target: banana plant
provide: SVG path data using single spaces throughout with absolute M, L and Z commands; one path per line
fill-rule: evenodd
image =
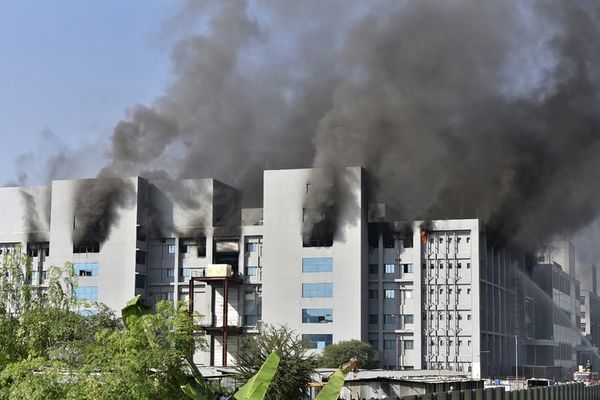
M 191 399 L 196 400 L 212 400 L 216 398 L 216 393 L 212 389 L 208 382 L 204 378 L 198 369 L 192 361 L 188 357 L 185 360 L 192 373 L 195 382 L 193 384 L 191 383 L 181 386 L 182 391 Z
M 345 381 L 345 374 L 338 368 L 329 378 L 327 383 L 319 393 L 316 398 L 316 400 L 337 400 Z
M 263 400 L 278 368 L 280 362 L 280 358 L 278 354 L 274 352 L 272 352 L 263 364 L 258 372 L 243 386 L 242 386 L 238 392 L 233 395 L 236 400 Z

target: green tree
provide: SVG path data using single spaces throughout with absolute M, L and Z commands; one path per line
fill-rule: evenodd
M 354 357 L 358 358 L 360 365 L 364 368 L 371 368 L 374 364 L 374 351 L 371 345 L 357 340 L 352 340 L 348 341 L 343 341 L 326 347 L 318 361 L 319 367 L 334 368 L 338 368 Z
M 127 329 L 121 330 L 104 329 L 97 333 L 96 342 L 88 346 L 85 366 L 80 370 L 79 385 L 70 395 L 74 398 L 112 399 L 182 399 L 187 398 L 180 388 L 189 381 L 184 369 L 184 361 L 192 345 L 202 345 L 193 334 L 193 322 L 184 303 L 179 303 L 175 309 L 172 302 L 161 302 L 157 304 L 155 313 L 127 317 Z
M 5 313 L 17 316 L 32 306 L 32 293 L 30 283 L 32 271 L 32 262 L 30 257 L 23 253 L 20 245 L 17 245 L 15 249 L 9 251 L 0 256 L 0 310 L 4 310 Z
M 254 337 L 247 337 L 241 339 L 237 355 L 236 369 L 241 380 L 246 381 L 252 378 L 259 370 L 271 352 L 276 352 L 280 357 L 279 367 L 267 392 L 265 399 L 270 400 L 299 400 L 304 399 L 307 393 L 307 385 L 311 380 L 311 376 L 316 366 L 316 357 L 310 353 L 310 344 L 302 339 L 297 333 L 285 326 L 260 325 L 258 335 Z
M 62 372 L 62 367 L 58 364 L 49 364 L 44 358 L 27 358 L 11 364 L 0 372 L 0 399 L 5 400 L 61 400 L 67 398 L 69 392 L 72 387 L 69 377 Z

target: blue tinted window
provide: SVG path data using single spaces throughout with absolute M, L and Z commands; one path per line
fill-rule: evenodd
M 257 274 L 257 267 L 255 266 L 247 266 L 246 269 L 246 275 L 249 276 L 256 276 Z
M 333 272 L 333 259 L 330 257 L 324 257 L 320 258 L 302 258 L 302 271 L 306 273 L 321 272 Z
M 256 325 L 258 321 L 258 316 L 256 315 L 245 315 L 244 318 L 244 324 L 247 325 Z
M 331 308 L 327 309 L 302 309 L 302 323 L 329 323 L 334 321 L 332 316 L 333 312 Z
M 81 286 L 76 289 L 75 293 L 75 297 L 79 300 L 84 300 L 93 301 L 98 299 L 98 287 L 94 286 Z
M 384 270 L 386 274 L 391 274 L 395 273 L 395 264 L 385 264 L 384 266 Z
M 247 243 L 246 244 L 246 252 L 257 252 L 258 250 L 258 243 L 254 242 L 249 242 Z
M 333 297 L 333 283 L 302 283 L 302 297 L 306 298 Z
M 80 277 L 98 276 L 99 272 L 99 265 L 96 261 L 95 263 L 74 263 L 73 266 L 76 275 Z
M 333 335 L 329 334 L 302 334 L 302 338 L 309 341 L 313 348 L 319 349 L 323 349 L 327 346 L 332 344 Z

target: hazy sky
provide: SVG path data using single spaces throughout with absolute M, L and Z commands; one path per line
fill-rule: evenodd
M 40 145 L 49 146 L 48 140 L 41 140 L 42 132 L 50 131 L 73 149 L 85 144 L 96 150 L 89 161 L 91 165 L 102 156 L 102 148 L 97 145 L 108 139 L 117 121 L 123 118 L 126 108 L 139 103 L 147 103 L 160 94 L 170 78 L 169 39 L 164 37 L 164 24 L 180 5 L 181 1 L 137 0 L 106 0 L 93 2 L 76 0 L 21 0 L 0 2 L 0 134 L 3 140 L 0 149 L 0 184 L 16 179 L 15 160 L 19 155 L 29 152 L 40 154 Z M 34 171 L 29 177 L 28 184 L 40 183 Z M 89 174 L 93 174 L 94 168 L 90 165 Z

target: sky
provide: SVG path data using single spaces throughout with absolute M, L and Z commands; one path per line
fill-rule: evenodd
M 180 5 L 182 1 L 136 0 L 106 0 L 94 2 L 75 0 L 20 0 L 0 2 L 0 136 L 3 140 L 0 149 L 0 184 L 17 181 L 16 161 L 19 157 L 26 162 L 43 151 L 40 146 L 54 145 L 95 149 L 76 174 L 93 176 L 103 155 L 104 147 L 117 121 L 122 119 L 127 109 L 139 103 L 148 103 L 161 94 L 170 79 L 169 39 L 163 34 L 165 24 Z M 43 173 L 29 173 L 26 184 L 43 184 Z

